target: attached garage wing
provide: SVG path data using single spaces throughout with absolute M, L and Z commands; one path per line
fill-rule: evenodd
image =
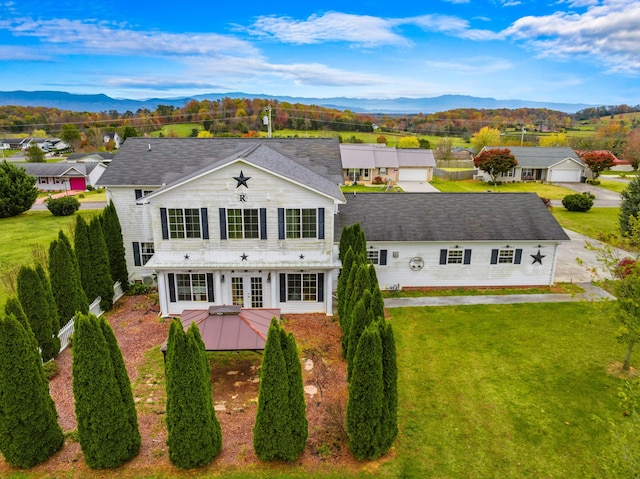
M 552 182 L 580 182 L 581 180 L 582 171 L 575 169 L 551 169 L 550 172 L 550 178 L 547 179 Z
M 399 168 L 399 181 L 420 181 L 424 182 L 427 181 L 428 175 L 428 168 Z

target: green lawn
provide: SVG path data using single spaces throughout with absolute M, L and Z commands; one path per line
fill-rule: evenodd
M 602 477 L 600 454 L 611 442 L 607 424 L 596 421 L 593 417 L 622 419 L 615 394 L 622 381 L 605 373 L 607 366 L 622 359 L 625 349 L 614 340 L 615 328 L 605 317 L 597 303 L 557 303 L 478 306 L 407 308 L 390 310 L 397 343 L 399 375 L 399 437 L 395 447 L 396 458 L 379 469 L 380 477 L 489 478 L 557 478 Z
M 0 219 L 0 230 L 2 234 L 0 238 L 0 275 L 5 277 L 8 271 L 23 264 L 31 264 L 33 255 L 33 247 L 40 246 L 46 250 L 52 240 L 56 238 L 60 229 L 72 239 L 71 232 L 76 220 L 74 215 L 63 217 L 55 217 L 48 211 L 29 211 L 19 216 Z M 3 307 L 9 293 L 4 281 L 0 281 L 0 309 Z M 88 217 L 98 214 L 100 210 L 81 210 L 76 213 Z
M 492 186 L 485 182 L 473 180 L 447 181 L 435 178 L 430 183 L 439 190 L 445 192 L 484 192 L 488 191 L 505 192 L 535 192 L 540 196 L 555 200 L 560 199 L 569 194 L 574 194 L 572 190 L 545 183 L 537 183 L 533 182 L 527 183 L 507 183 L 497 186 Z
M 552 213 L 561 226 L 571 230 L 595 239 L 605 239 L 610 235 L 617 235 L 619 232 L 619 225 L 618 220 L 619 208 L 595 207 L 587 212 L 570 212 L 563 207 L 559 206 L 551 209 Z
M 629 183 L 628 181 L 611 180 L 604 178 L 601 176 L 599 180 L 600 182 L 599 187 L 619 193 L 622 193 L 627 187 Z

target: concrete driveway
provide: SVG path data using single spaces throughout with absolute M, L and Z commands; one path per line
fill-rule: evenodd
M 555 282 L 565 282 L 582 283 L 589 282 L 595 279 L 610 278 L 611 276 L 604 266 L 602 262 L 598 260 L 597 252 L 593 248 L 600 249 L 604 247 L 604 244 L 592 238 L 580 234 L 570 230 L 564 230 L 571 239 L 569 242 L 563 243 L 559 246 L 556 267 Z M 628 252 L 616 248 L 612 251 L 620 258 L 631 256 Z M 592 247 L 587 247 L 588 243 Z
M 554 183 L 555 185 L 569 189 L 579 193 L 589 192 L 595 196 L 594 202 L 594 206 L 601 207 L 616 207 L 620 205 L 621 198 L 619 194 L 601 187 L 585 183 Z M 552 201 L 552 205 L 562 206 L 561 200 Z
M 429 183 L 425 181 L 426 182 L 418 181 L 405 181 L 397 184 L 403 191 L 408 192 L 440 192 L 436 188 Z

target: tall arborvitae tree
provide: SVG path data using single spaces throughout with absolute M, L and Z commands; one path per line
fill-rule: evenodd
M 346 414 L 346 422 L 349 447 L 355 457 L 360 460 L 377 458 L 384 453 L 380 445 L 379 431 L 384 401 L 384 391 L 382 349 L 382 342 L 377 324 L 372 324 L 361 335 L 353 362 L 353 371 L 349 385 L 349 395 Z
M 63 446 L 64 438 L 61 428 L 58 424 L 55 406 L 49 392 L 49 385 L 44 373 L 39 353 L 34 342 L 33 335 L 12 314 L 5 317 L 0 316 L 0 382 L 0 451 L 9 465 L 18 468 L 29 468 L 45 461 Z
M 347 345 L 347 378 L 350 379 L 353 369 L 353 362 L 360 337 L 364 331 L 374 320 L 372 312 L 370 308 L 372 296 L 368 289 L 366 289 L 359 300 L 354 307 L 351 314 Z
M 384 397 L 383 410 L 381 420 L 381 427 L 379 428 L 380 448 L 382 454 L 388 452 L 396 438 L 398 433 L 397 418 L 397 405 L 398 401 L 397 380 L 397 361 L 395 340 L 391 323 L 381 318 L 377 320 L 382 343 L 382 357 L 384 392 Z
M 262 360 L 257 414 L 253 434 L 254 449 L 258 458 L 264 461 L 282 459 L 288 459 L 286 454 L 289 428 L 289 383 L 286 363 L 281 345 L 280 330 L 277 320 L 273 318 L 269 329 Z
M 288 427 L 289 425 L 287 449 L 282 456 L 287 460 L 292 461 L 298 458 L 305 448 L 308 435 L 308 421 L 306 415 L 306 404 L 302 374 L 301 362 L 298 353 L 296 341 L 292 333 L 287 334 L 284 329 L 280 328 L 280 339 L 288 375 L 289 397 L 289 403 L 288 408 L 289 416 Z
M 343 262 L 348 249 L 353 246 L 354 240 L 354 234 L 352 226 L 344 226 L 341 235 L 339 245 L 339 259 Z
M 356 258 L 353 248 L 349 247 L 342 261 L 342 266 L 338 280 L 337 288 L 336 292 L 338 297 L 338 310 L 339 318 L 341 319 L 344 312 L 341 307 L 347 302 L 342 300 L 345 298 L 350 273 Z
M 88 313 L 88 301 L 85 293 L 82 287 L 76 261 L 73 252 L 70 248 L 69 242 L 62 239 L 63 233 L 59 232 L 59 239 L 55 240 L 50 243 L 49 254 L 49 263 L 50 279 L 54 297 L 60 319 L 61 327 L 73 318 L 77 311 L 84 313 Z
M 363 255 L 365 259 L 367 255 L 366 252 L 366 239 L 365 234 L 361 227 L 359 223 L 355 223 L 357 224 L 352 225 L 353 233 L 354 238 L 352 243 L 354 251 L 357 255 Z
M 57 334 L 61 326 L 56 302 L 54 297 L 50 280 L 42 264 L 37 263 L 35 268 L 37 273 L 44 288 L 45 294 L 42 300 L 46 301 L 48 310 L 49 310 L 52 318 L 54 330 Z
M 74 249 L 80 273 L 82 287 L 90 304 L 100 295 L 93 281 L 92 262 L 92 255 L 89 232 L 89 226 L 83 217 L 79 214 L 76 218 L 76 222 L 74 234 Z
M 34 343 L 34 347 L 37 351 L 38 345 L 37 340 L 32 330 L 27 317 L 17 297 L 13 296 L 8 298 L 5 304 L 5 314 L 8 316 L 13 315 L 22 325 L 30 335 Z
M 133 429 L 130 416 L 127 411 L 121 393 L 121 386 L 116 376 L 111 351 L 98 320 L 94 315 L 77 314 L 75 318 L 72 367 L 73 389 L 79 441 L 87 464 L 91 469 L 116 468 L 132 458 L 137 452 L 135 443 L 139 438 Z
M 22 266 L 19 271 L 17 279 L 17 286 L 18 298 L 41 350 L 42 360 L 45 362 L 56 357 L 60 350 L 60 341 L 57 335 L 58 327 L 57 312 L 51 310 L 48 305 L 47 301 L 42 300 L 46 294 L 45 287 L 35 269 L 26 266 Z
M 100 306 L 103 311 L 107 311 L 111 309 L 113 301 L 114 291 L 113 287 L 114 282 L 111 276 L 109 266 L 109 257 L 106 243 L 100 219 L 96 217 L 89 223 L 89 242 L 91 247 L 92 253 L 91 257 L 92 261 L 92 279 L 96 286 L 96 290 L 101 299 Z
M 375 319 L 385 317 L 384 308 L 384 299 L 381 292 L 379 285 L 375 268 L 372 264 L 369 268 L 371 295 L 372 294 L 371 304 L 371 308 L 373 315 Z
M 197 325 L 193 322 L 186 334 L 179 319 L 171 322 L 168 336 L 165 367 L 166 373 L 168 447 L 170 461 L 176 466 L 182 468 L 196 468 L 210 463 L 221 450 L 222 438 L 219 424 L 215 416 L 212 400 L 209 366 L 203 363 L 207 361 Z
M 129 278 L 126 261 L 125 251 L 121 227 L 115 206 L 111 200 L 101 213 L 101 220 L 108 252 L 110 273 L 113 281 L 120 281 L 123 291 L 127 291 L 129 287 Z
M 351 267 L 342 298 L 339 298 L 339 304 L 340 324 L 342 332 L 341 343 L 342 351 L 345 358 L 347 357 L 348 342 L 349 336 L 350 323 L 353 307 L 349 299 L 353 296 L 352 292 L 356 287 L 356 277 L 360 268 L 360 264 L 357 261 L 357 256 L 356 259 Z
M 128 446 L 129 457 L 124 460 L 127 460 L 136 456 L 140 450 L 141 440 L 139 430 L 135 405 L 130 380 L 126 368 L 122 353 L 112 328 L 104 317 L 100 317 L 98 321 L 108 347 L 114 370 L 115 378 L 117 382 L 122 400 L 122 411 L 131 426 L 130 436 L 121 440 L 128 442 Z

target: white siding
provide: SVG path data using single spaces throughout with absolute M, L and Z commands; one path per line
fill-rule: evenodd
M 509 243 L 510 249 L 522 249 L 522 257 L 521 264 L 491 264 L 491 249 L 506 248 L 507 244 L 499 244 L 471 242 L 470 243 L 367 243 L 375 248 L 387 250 L 387 266 L 376 265 L 376 271 L 381 289 L 393 289 L 395 284 L 404 287 L 450 287 L 473 286 L 552 285 L 555 268 L 557 245 L 553 243 L 529 242 L 517 242 Z M 471 264 L 450 264 L 440 265 L 440 250 L 452 248 L 461 249 L 471 249 Z M 408 267 L 412 257 L 421 257 L 425 266 L 417 272 Z M 532 264 L 532 255 L 537 254 L 539 243 L 541 253 L 544 257 L 541 264 Z M 397 251 L 397 257 L 393 256 Z

